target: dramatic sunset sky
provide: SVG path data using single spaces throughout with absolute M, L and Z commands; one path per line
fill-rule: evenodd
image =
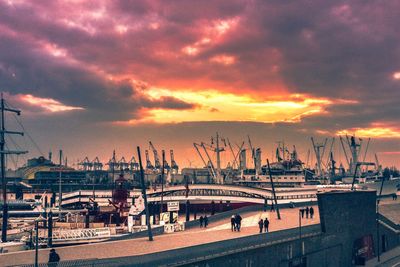
M 263 160 L 270 158 L 278 140 L 284 140 L 289 145 L 296 145 L 301 156 L 305 161 L 306 152 L 311 146 L 310 137 L 314 136 L 317 140 L 342 134 L 355 134 L 363 138 L 372 137 L 369 160 L 375 151 L 384 165 L 397 165 L 400 158 L 400 33 L 400 4 L 396 1 L 197 1 L 78 1 L 42 1 L 0 0 L 0 87 L 9 103 L 23 110 L 22 123 L 44 153 L 63 148 L 71 163 L 88 156 L 91 160 L 97 155 L 104 161 L 109 160 L 115 147 L 118 157 L 130 158 L 138 145 L 147 150 L 149 139 L 159 148 L 174 149 L 179 165 L 201 165 L 192 145 L 194 141 L 209 141 L 210 136 L 218 131 L 232 142 L 240 144 L 250 134 L 254 145 L 263 149 Z M 26 137 L 20 147 L 26 145 L 30 152 L 29 156 L 38 156 L 38 151 Z M 19 128 L 10 118 L 7 125 Z M 339 142 L 335 142 L 338 156 Z

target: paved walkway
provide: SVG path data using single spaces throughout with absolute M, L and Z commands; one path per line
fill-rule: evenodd
M 230 218 L 217 222 L 211 223 L 207 229 L 201 228 L 193 228 L 183 232 L 169 234 L 165 234 L 155 237 L 153 242 L 148 241 L 147 238 L 143 238 L 83 245 L 58 248 L 56 249 L 62 260 L 66 260 L 104 258 L 109 258 L 147 254 L 157 252 L 197 245 L 236 238 L 251 235 L 258 234 L 258 219 L 267 216 L 270 221 L 270 231 L 274 231 L 298 227 L 299 223 L 299 213 L 297 208 L 293 209 L 288 208 L 281 210 L 282 220 L 276 219 L 276 212 L 252 212 L 241 214 L 243 218 L 243 224 L 240 232 L 232 232 L 230 228 Z M 34 251 L 25 251 L 0 255 L 0 265 L 4 266 L 33 263 L 34 257 Z M 302 219 L 302 225 L 309 225 L 319 223 L 318 207 L 314 207 L 316 213 L 313 219 Z M 49 249 L 44 249 L 39 251 L 39 262 L 47 262 L 48 259 Z

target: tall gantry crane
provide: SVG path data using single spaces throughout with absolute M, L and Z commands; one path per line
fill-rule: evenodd
M 150 159 L 148 150 L 145 150 L 146 164 L 146 169 L 149 170 L 153 171 L 154 169 L 154 167 L 151 162 Z
M 179 167 L 176 162 L 174 158 L 174 154 L 172 148 L 170 151 L 171 166 L 170 167 L 173 172 L 174 173 L 178 173 Z
M 161 165 L 160 160 L 158 156 L 158 152 L 157 151 L 153 145 L 151 141 L 149 141 L 150 148 L 152 149 L 154 156 L 154 161 L 155 163 L 154 168 L 158 170 L 162 169 L 161 168 Z
M 164 159 L 164 170 L 168 170 L 166 171 L 170 170 L 171 167 L 170 166 L 167 160 L 166 161 L 166 156 Z M 162 154 L 166 155 L 165 154 L 165 150 L 162 150 Z
M 97 156 L 92 162 L 93 170 L 96 171 L 102 170 L 103 166 L 103 162 L 102 164 Z
M 84 157 L 86 158 L 82 161 L 78 163 L 78 165 L 82 166 L 84 171 L 91 171 L 93 166 L 92 162 L 89 162 L 91 161 L 87 158 L 89 157 Z
M 139 169 L 139 164 L 136 160 L 134 156 L 133 155 L 129 163 L 130 169 L 132 171 L 134 171 Z
M 119 167 L 121 171 L 127 171 L 125 170 L 129 169 L 129 163 L 127 162 L 126 161 L 125 157 L 123 157 L 119 160 L 118 164 L 119 162 Z

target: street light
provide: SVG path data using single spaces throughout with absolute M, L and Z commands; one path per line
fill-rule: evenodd
M 39 222 L 47 221 L 46 220 L 40 213 L 40 215 L 39 217 L 35 219 L 35 230 L 36 234 L 35 241 L 35 267 L 38 267 L 38 254 L 39 238 L 38 239 L 39 235 L 38 229 L 39 227 Z

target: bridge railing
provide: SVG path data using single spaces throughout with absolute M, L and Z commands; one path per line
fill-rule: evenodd
M 63 229 L 57 230 L 53 232 L 53 241 L 79 240 L 89 239 L 108 238 L 111 236 L 111 232 L 110 228 L 106 227 L 104 228 L 99 228 L 77 229 Z

